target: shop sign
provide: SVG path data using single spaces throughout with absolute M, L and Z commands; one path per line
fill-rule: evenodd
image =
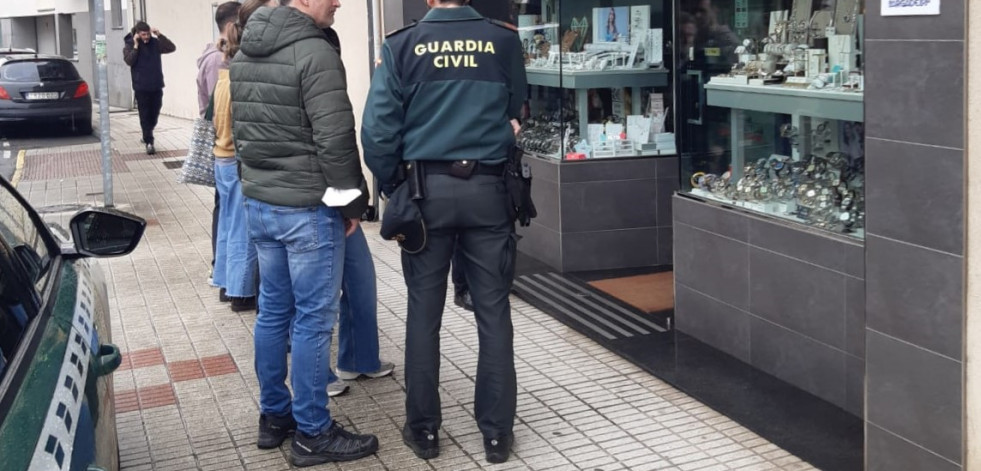
M 881 16 L 909 16 L 936 15 L 940 15 L 940 0 L 881 0 Z

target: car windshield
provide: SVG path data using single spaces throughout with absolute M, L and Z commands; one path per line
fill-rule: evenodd
M 79 75 L 71 63 L 61 60 L 31 60 L 10 62 L 0 67 L 0 81 L 17 82 L 46 82 L 79 80 Z

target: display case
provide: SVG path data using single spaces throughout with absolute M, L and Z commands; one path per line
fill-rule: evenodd
M 680 42 L 691 45 L 679 48 L 679 60 L 686 64 L 678 87 L 687 107 L 682 113 L 686 125 L 681 163 L 682 189 L 691 195 L 856 238 L 864 238 L 864 130 L 862 28 L 864 6 L 862 0 L 785 0 L 766 3 L 736 0 L 732 25 L 719 22 L 730 13 L 705 1 L 688 16 L 679 16 L 679 31 L 689 28 L 694 32 Z
M 527 152 L 541 157 L 563 161 L 621 157 L 676 155 L 671 108 L 672 101 L 670 64 L 671 54 L 664 54 L 671 37 L 671 2 L 664 0 L 647 1 L 557 0 L 515 0 L 512 4 L 513 18 L 517 25 L 524 50 L 528 84 L 528 104 L 519 143 Z

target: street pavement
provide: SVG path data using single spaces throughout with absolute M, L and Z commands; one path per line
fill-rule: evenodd
M 350 393 L 330 401 L 332 415 L 349 429 L 378 434 L 381 446 L 377 455 L 344 465 L 328 464 L 312 468 L 324 470 L 466 470 L 470 469 L 715 471 L 722 470 L 806 470 L 814 468 L 519 299 L 512 297 L 519 396 L 514 451 L 509 462 L 492 466 L 484 460 L 481 436 L 472 417 L 478 341 L 473 315 L 456 307 L 448 296 L 441 335 L 441 394 L 443 410 L 440 457 L 429 462 L 417 459 L 402 443 L 399 431 L 404 419 L 404 384 L 402 370 L 407 297 L 397 246 L 378 237 L 378 224 L 364 224 L 377 269 L 379 332 L 382 358 L 397 363 L 392 377 L 352 382 Z M 213 194 L 209 188 L 176 184 L 177 165 L 186 153 L 191 121 L 162 116 L 157 131 L 157 156 L 144 155 L 137 116 L 133 112 L 112 114 L 113 158 L 113 198 L 116 208 L 138 214 L 149 223 L 141 246 L 130 256 L 100 261 L 109 283 L 113 342 L 124 352 L 123 366 L 114 374 L 116 411 L 122 470 L 289 470 L 289 440 L 278 450 L 258 450 L 255 445 L 258 416 L 258 387 L 253 366 L 253 312 L 235 313 L 218 300 L 218 291 L 207 284 L 211 258 L 210 235 Z M 32 146 L 23 154 L 23 166 L 13 177 L 19 189 L 47 220 L 63 224 L 78 207 L 104 204 L 100 144 L 90 141 L 55 147 Z

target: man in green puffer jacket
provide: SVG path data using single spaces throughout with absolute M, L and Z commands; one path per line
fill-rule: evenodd
M 358 219 L 367 206 L 367 191 L 352 199 L 342 191 L 328 207 L 321 200 L 328 189 L 356 191 L 364 187 L 350 101 L 347 94 L 344 68 L 337 50 L 330 46 L 322 29 L 333 25 L 338 0 L 294 0 L 289 7 L 261 8 L 249 18 L 242 37 L 241 49 L 230 65 L 233 131 L 251 239 L 256 242 L 261 276 L 258 314 L 254 330 L 255 368 L 260 388 L 259 448 L 276 448 L 295 430 L 291 453 L 295 466 L 309 466 L 331 461 L 349 461 L 373 454 L 379 446 L 376 436 L 349 433 L 333 420 L 327 407 L 327 387 L 331 334 L 337 319 L 344 258 L 345 237 L 358 229 Z M 287 339 L 292 337 L 292 397 L 285 384 L 287 376 Z

